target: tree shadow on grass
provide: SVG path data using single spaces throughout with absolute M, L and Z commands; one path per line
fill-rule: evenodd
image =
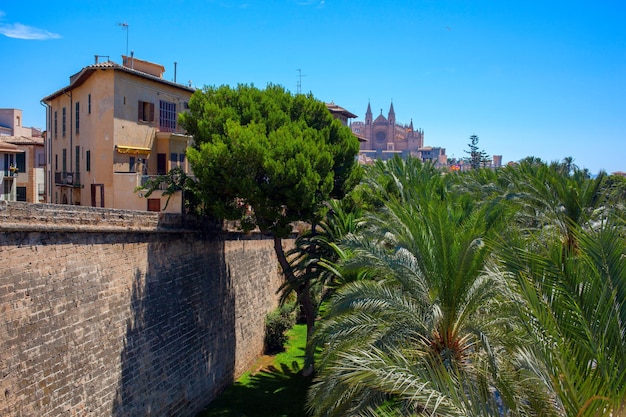
M 246 378 L 242 382 L 238 382 L 231 386 L 204 411 L 196 417 L 302 417 L 306 416 L 304 409 L 306 393 L 311 382 L 311 378 L 302 377 L 302 365 L 294 360 L 290 366 L 282 362 L 278 368 L 272 365 L 257 373 Z

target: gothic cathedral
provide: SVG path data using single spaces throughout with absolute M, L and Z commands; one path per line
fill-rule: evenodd
M 387 119 L 382 113 L 382 108 L 379 116 L 374 120 L 369 102 L 365 117 L 365 122 L 351 122 L 351 130 L 359 137 L 366 140 L 361 142 L 361 150 L 379 154 L 383 153 L 407 155 L 408 154 L 417 154 L 419 149 L 423 148 L 424 144 L 424 134 L 422 129 L 414 130 L 412 119 L 409 125 L 397 124 L 393 104 L 391 103 Z

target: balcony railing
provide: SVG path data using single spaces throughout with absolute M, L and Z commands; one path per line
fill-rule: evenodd
M 80 178 L 80 172 L 55 172 L 55 185 L 63 185 L 77 187 L 81 185 Z
M 152 179 L 155 179 L 160 176 L 148 175 L 142 175 L 140 178 L 140 186 L 144 187 L 148 182 L 148 181 Z M 168 185 L 167 183 L 163 182 L 159 184 L 159 190 L 166 190 Z

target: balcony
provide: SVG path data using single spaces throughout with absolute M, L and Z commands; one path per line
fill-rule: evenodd
M 142 175 L 140 178 L 140 186 L 143 187 L 151 180 L 153 180 L 159 177 L 159 175 Z M 167 189 L 168 185 L 167 183 L 163 182 L 159 184 L 159 188 L 158 189 L 163 191 Z
M 55 185 L 65 186 L 72 187 L 81 187 L 80 176 L 80 172 L 55 172 Z

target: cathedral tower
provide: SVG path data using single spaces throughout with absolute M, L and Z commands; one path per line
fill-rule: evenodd
M 388 124 L 389 122 L 387 137 L 387 141 L 390 142 L 395 142 L 395 140 L 396 134 L 395 136 L 396 122 L 395 111 L 393 106 L 393 102 L 391 102 L 390 107 L 388 114 Z
M 373 134 L 372 126 L 373 118 L 370 104 L 368 101 L 368 105 L 365 117 L 365 124 L 364 135 L 368 140 L 372 138 Z M 371 142 L 369 142 L 365 145 L 367 149 L 373 149 L 372 146 Z

